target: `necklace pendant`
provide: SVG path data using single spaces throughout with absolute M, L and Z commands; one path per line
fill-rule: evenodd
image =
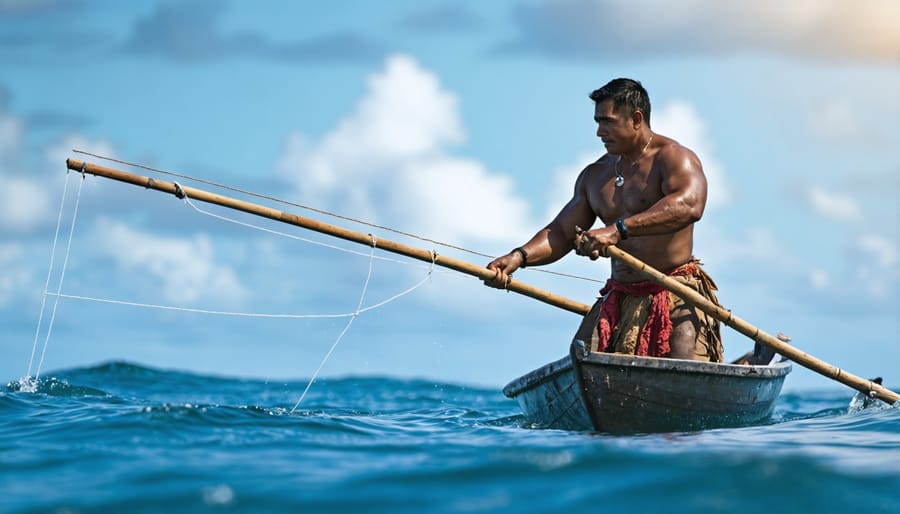
M 617 175 L 615 179 L 615 186 L 617 187 L 621 187 L 623 186 L 625 181 L 624 176 L 620 175 Z

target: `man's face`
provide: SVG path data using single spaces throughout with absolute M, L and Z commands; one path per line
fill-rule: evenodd
M 594 118 L 598 126 L 596 134 L 602 141 L 608 153 L 613 154 L 621 154 L 629 150 L 633 142 L 636 130 L 630 117 L 625 115 L 620 111 L 615 110 L 612 98 L 595 104 L 595 114 Z

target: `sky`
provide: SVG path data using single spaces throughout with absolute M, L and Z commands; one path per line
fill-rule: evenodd
M 255 2 L 224 1 L 0 0 L 0 324 L 0 379 L 115 361 L 209 374 L 281 380 L 350 375 L 386 376 L 495 387 L 566 354 L 579 317 L 517 294 L 490 289 L 473 277 L 307 231 L 195 203 L 214 218 L 171 196 L 65 170 L 68 157 L 167 180 L 171 177 L 101 159 L 108 157 L 248 190 L 300 205 L 285 205 L 178 178 L 181 182 L 481 265 L 523 243 L 550 220 L 571 195 L 576 175 L 605 151 L 596 135 L 589 93 L 617 76 L 639 79 L 651 94 L 651 128 L 696 151 L 709 181 L 708 207 L 695 232 L 695 252 L 719 286 L 719 300 L 736 315 L 772 334 L 785 333 L 802 350 L 861 377 L 884 376 L 887 386 L 900 386 L 900 212 L 900 4 L 893 0 L 622 1 L 602 0 Z M 571 255 L 552 265 L 518 271 L 516 279 L 590 305 L 609 273 L 609 263 Z M 784 390 L 827 389 L 840 385 L 795 365 Z M 725 328 L 725 357 L 732 360 L 750 349 L 753 342 Z

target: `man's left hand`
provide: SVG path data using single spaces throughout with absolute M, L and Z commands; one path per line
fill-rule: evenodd
M 574 246 L 576 254 L 589 257 L 592 260 L 596 260 L 600 257 L 607 257 L 606 251 L 609 246 L 617 244 L 620 239 L 618 232 L 614 226 L 608 226 L 592 230 L 584 231 L 577 228 Z

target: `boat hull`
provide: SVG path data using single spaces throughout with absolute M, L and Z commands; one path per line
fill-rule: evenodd
M 591 352 L 584 352 L 583 346 L 575 343 L 570 355 L 540 368 L 509 383 L 504 389 L 504 394 L 518 401 L 529 424 L 535 427 L 571 430 L 585 430 L 622 434 L 691 431 L 715 428 L 745 426 L 763 423 L 769 419 L 786 376 L 791 370 L 790 363 L 784 362 L 763 366 L 738 365 Z

